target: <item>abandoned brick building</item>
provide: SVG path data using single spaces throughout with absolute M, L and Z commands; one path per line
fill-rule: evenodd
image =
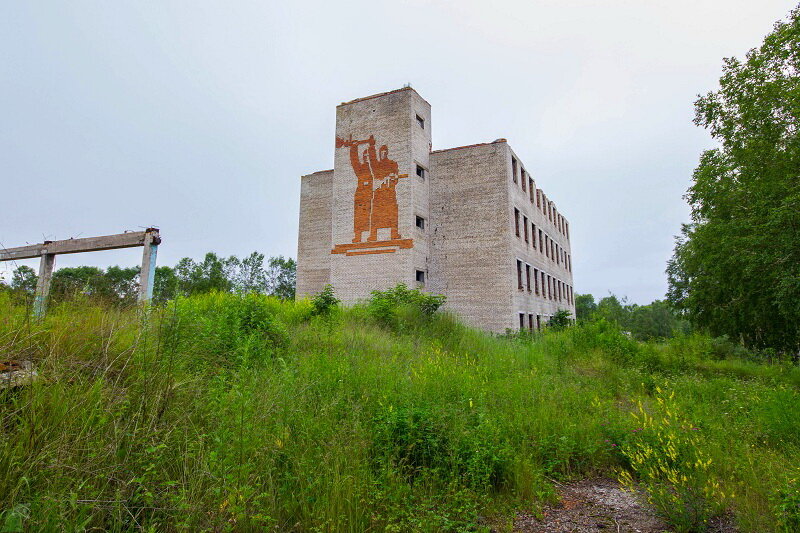
M 409 87 L 346 102 L 337 106 L 334 169 L 302 176 L 297 271 L 297 297 L 313 295 L 330 283 L 342 302 L 352 303 L 369 297 L 371 290 L 383 290 L 401 283 L 447 296 L 446 307 L 473 326 L 496 332 L 512 329 L 540 329 L 558 309 L 574 313 L 569 223 L 539 187 L 506 140 L 431 151 L 431 106 L 414 90 Z

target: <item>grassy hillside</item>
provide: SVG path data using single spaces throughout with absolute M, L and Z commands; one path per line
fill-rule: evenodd
M 30 386 L 0 392 L 0 527 L 40 530 L 181 530 L 412 531 L 480 530 L 488 522 L 504 524 L 518 508 L 535 511 L 554 497 L 553 480 L 576 479 L 597 474 L 639 480 L 676 528 L 700 527 L 708 515 L 731 510 L 744 531 L 794 530 L 800 520 L 800 370 L 795 366 L 754 362 L 701 335 L 678 338 L 667 344 L 642 344 L 625 337 L 604 321 L 532 338 L 498 338 L 471 330 L 440 313 L 430 317 L 411 307 L 354 308 L 316 317 L 309 302 L 283 303 L 268 297 L 213 294 L 188 298 L 144 316 L 134 310 L 116 310 L 78 301 L 56 307 L 41 324 L 30 321 L 24 309 L 0 294 L 0 352 L 3 358 L 34 360 L 42 379 Z

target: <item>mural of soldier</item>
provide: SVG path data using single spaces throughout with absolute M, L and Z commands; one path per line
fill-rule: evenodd
M 351 165 L 356 175 L 357 185 L 354 197 L 354 233 L 353 244 L 362 242 L 363 232 L 369 232 L 367 242 L 374 242 L 378 240 L 377 230 L 389 228 L 391 240 L 402 239 L 398 227 L 398 210 L 396 192 L 396 186 L 399 180 L 407 177 L 407 174 L 399 174 L 397 162 L 388 158 L 388 145 L 381 145 L 376 154 L 376 140 L 371 134 L 368 140 L 336 139 L 336 148 L 349 147 Z

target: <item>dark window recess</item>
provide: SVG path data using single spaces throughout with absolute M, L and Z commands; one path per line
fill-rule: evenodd
M 415 218 L 415 223 L 417 227 L 424 230 L 425 228 L 425 220 L 423 217 L 417 216 Z
M 526 265 L 526 271 L 527 291 L 531 293 L 531 266 L 527 264 Z
M 525 325 L 525 314 L 523 313 L 519 313 L 519 329 L 522 330 L 524 329 Z
M 520 214 L 519 210 L 516 208 L 514 209 L 515 225 L 515 232 L 517 237 L 521 236 L 520 235 L 520 230 L 519 226 L 520 218 Z
M 523 191 L 526 191 L 526 177 L 524 169 L 521 168 L 520 170 L 521 180 L 521 186 Z
M 517 161 L 512 156 L 512 174 L 513 182 L 517 184 Z
M 416 175 L 424 179 L 425 177 L 426 172 L 424 168 L 422 166 L 418 165 L 416 165 Z
M 536 330 L 535 329 L 534 317 L 533 313 L 528 315 L 529 319 L 529 329 L 532 331 Z
M 420 270 L 416 270 L 416 281 L 422 283 L 426 282 L 425 281 L 425 275 L 424 271 Z
M 419 125 L 423 130 L 425 126 L 425 122 L 423 118 L 418 115 L 416 115 L 416 120 Z
M 523 280 L 522 267 L 522 263 L 519 259 L 516 262 L 517 267 L 518 287 L 519 290 L 523 290 Z
M 526 216 L 523 216 L 524 239 L 524 240 L 527 244 L 529 242 L 528 225 L 528 220 Z

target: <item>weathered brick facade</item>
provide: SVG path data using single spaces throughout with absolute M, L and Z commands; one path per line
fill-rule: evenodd
M 446 307 L 473 325 L 491 331 L 540 327 L 559 309 L 567 309 L 574 315 L 569 224 L 537 185 L 505 140 L 431 152 L 431 106 L 410 87 L 340 104 L 337 111 L 334 169 L 302 176 L 298 254 L 297 293 L 300 298 L 318 292 L 330 282 L 339 298 L 348 304 L 368 297 L 372 290 L 389 288 L 401 282 L 447 296 Z

